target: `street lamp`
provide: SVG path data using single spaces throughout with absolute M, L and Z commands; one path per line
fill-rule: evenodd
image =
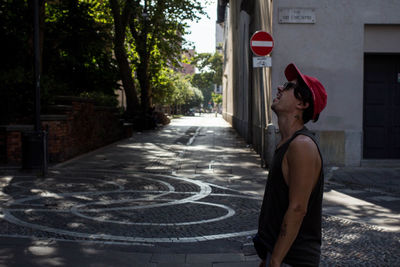
M 35 108 L 35 115 L 34 132 L 24 133 L 22 137 L 22 168 L 27 169 L 32 169 L 41 168 L 41 175 L 44 176 L 47 172 L 47 132 L 42 130 L 40 116 L 40 64 L 41 64 L 40 60 L 39 27 L 39 0 L 34 0 L 33 7 L 34 17 L 34 34 L 33 38 L 34 46 L 34 70 L 35 102 L 34 100 Z

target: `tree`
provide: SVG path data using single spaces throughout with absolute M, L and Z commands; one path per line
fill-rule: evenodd
M 33 60 L 33 47 L 32 36 L 33 32 L 32 25 L 32 13 L 28 3 L 24 1 L 0 1 L 0 8 L 1 12 L 0 21 L 0 37 L 2 44 L 2 49 L 0 49 L 0 56 L 1 60 L 0 69 L 0 124 L 5 124 L 19 122 L 28 123 L 33 120 L 32 113 L 33 115 L 33 68 L 32 64 Z
M 180 111 L 183 113 L 187 112 L 190 108 L 197 107 L 201 104 L 204 99 L 202 92 L 191 84 L 188 78 L 179 73 L 174 74 L 175 78 L 174 82 L 175 90 L 175 97 L 174 102 L 176 106 L 179 106 Z
M 162 70 L 161 74 L 153 78 L 157 80 L 153 82 L 154 86 L 154 102 L 162 106 L 166 106 L 175 107 L 176 111 L 180 107 L 182 107 L 184 112 L 193 107 L 198 107 L 202 102 L 204 98 L 201 91 L 190 83 L 189 78 L 182 75 L 181 73 L 175 72 L 171 69 L 166 68 Z
M 178 77 L 177 76 L 172 69 L 168 68 L 163 68 L 158 74 L 152 77 L 153 91 L 153 98 L 154 102 L 161 106 L 171 106 L 174 104 L 175 100 L 176 89 L 175 82 Z
M 96 91 L 104 98 L 109 98 L 111 103 L 115 103 L 114 90 L 120 87 L 117 83 L 118 77 L 117 66 L 113 57 L 111 17 L 104 12 L 102 1 L 92 0 L 73 0 L 69 1 L 49 0 L 39 0 L 40 22 L 40 55 L 42 59 L 41 72 L 41 94 L 42 108 L 46 108 L 46 104 L 51 102 L 53 96 L 58 94 L 79 95 L 84 92 L 93 95 Z M 35 1 L 19 0 L 0 1 L 0 38 L 2 42 L 0 72 L 0 106 L 0 124 L 15 123 L 21 123 L 28 124 L 33 122 L 34 83 L 33 72 L 33 9 Z
M 177 66 L 184 41 L 183 35 L 187 32 L 187 25 L 185 21 L 198 19 L 200 14 L 205 14 L 199 0 L 145 0 L 127 1 L 109 0 L 113 15 L 115 31 L 115 50 L 122 77 L 124 77 L 123 82 L 126 92 L 130 91 L 131 93 L 127 98 L 135 98 L 134 83 L 133 79 L 128 78 L 134 70 L 140 87 L 140 100 L 142 113 L 148 113 L 151 106 L 152 88 L 151 78 L 158 73 L 164 66 Z M 126 52 L 128 43 L 129 45 L 131 54 L 129 56 Z M 136 99 L 131 104 L 135 106 Z M 127 32 L 127 26 L 129 29 L 129 35 Z
M 46 7 L 44 51 L 43 61 L 44 89 L 49 94 L 66 94 L 79 95 L 84 92 L 97 92 L 112 96 L 114 95 L 114 91 L 119 87 L 117 83 L 118 77 L 117 65 L 115 61 L 112 57 L 112 43 L 111 28 L 109 24 L 100 22 L 91 14 L 97 3 L 86 2 L 75 0 L 69 1 L 48 1 Z
M 215 104 L 218 105 L 222 103 L 222 95 L 220 94 L 212 93 L 212 99 Z
M 126 51 L 125 43 L 126 39 L 126 30 L 129 20 L 132 19 L 133 11 L 134 10 L 132 5 L 130 1 L 125 1 L 121 2 L 117 0 L 109 0 L 111 7 L 114 25 L 114 49 L 116 58 L 119 68 L 122 82 L 126 96 L 127 109 L 126 112 L 132 116 L 139 105 L 137 93 L 134 81 L 132 68 L 131 68 Z
M 204 100 L 203 94 L 202 93 L 198 88 L 191 86 L 189 89 L 193 92 L 190 97 L 190 98 L 186 100 L 185 104 L 183 106 L 185 111 L 187 111 L 192 108 L 198 108 Z
M 219 112 L 220 108 L 220 104 L 222 103 L 222 96 L 221 94 L 217 94 L 213 92 L 212 94 L 212 98 L 213 102 L 217 109 L 218 110 L 215 112 Z
M 208 104 L 212 99 L 211 94 L 212 93 L 214 89 L 214 85 L 212 81 L 213 79 L 213 74 L 208 72 L 204 72 L 202 73 L 196 73 L 192 75 L 191 79 L 191 83 L 202 92 L 203 96 L 204 96 L 203 103 L 203 104 L 206 108 Z
M 69 1 L 47 0 L 39 0 L 42 4 L 42 28 L 45 32 L 42 44 L 43 51 L 42 96 L 63 93 L 79 94 L 85 92 L 100 91 L 100 95 L 105 94 L 112 95 L 118 86 L 116 82 L 120 78 L 125 90 L 127 105 L 127 113 L 132 117 L 136 116 L 140 104 L 142 112 L 148 113 L 151 106 L 151 98 L 157 94 L 154 89 L 162 88 L 155 83 L 163 77 L 157 78 L 164 69 L 177 67 L 184 42 L 183 37 L 187 31 L 186 21 L 198 19 L 200 14 L 204 14 L 201 4 L 208 3 L 198 0 L 73 0 Z M 0 36 L 7 48 L 2 50 L 2 64 L 1 69 L 2 91 L 15 92 L 23 99 L 30 100 L 34 98 L 26 96 L 27 88 L 32 85 L 32 25 L 30 7 L 34 1 L 18 0 L 9 0 L 0 2 L 2 13 L 0 20 Z M 3 99 L 13 99 L 13 92 Z M 21 92 L 9 89 L 20 88 Z M 25 108 L 30 105 L 20 105 Z
M 204 105 L 207 106 L 208 102 L 212 101 L 212 93 L 214 89 L 214 85 L 218 85 L 218 86 L 222 84 L 223 62 L 223 56 L 217 52 L 213 54 L 209 53 L 204 53 L 196 54 L 191 63 L 199 70 L 199 73 L 195 73 L 191 78 L 191 82 L 193 85 L 201 90 L 204 96 Z

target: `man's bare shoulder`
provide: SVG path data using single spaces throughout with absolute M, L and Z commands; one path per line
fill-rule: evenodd
M 316 144 L 310 137 L 303 135 L 298 135 L 290 144 L 287 153 L 287 166 L 289 175 L 287 181 L 289 187 L 297 181 L 303 183 L 309 181 L 309 188 L 313 188 L 317 182 L 321 168 L 322 160 Z
M 310 137 L 303 135 L 297 135 L 290 144 L 283 161 L 282 170 L 284 174 L 285 182 L 290 186 L 296 181 L 310 181 L 310 188 L 313 188 L 318 178 L 318 173 L 321 168 L 321 158 L 316 144 Z
M 292 152 L 296 153 L 298 152 L 303 154 L 309 152 L 313 153 L 318 152 L 318 149 L 316 144 L 309 136 L 303 135 L 297 135 L 290 144 L 289 147 L 289 151 Z

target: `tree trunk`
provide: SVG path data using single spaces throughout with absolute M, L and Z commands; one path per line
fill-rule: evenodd
M 127 24 L 126 24 L 130 17 L 128 9 L 130 7 L 126 6 L 121 17 L 119 2 L 115 0 L 110 0 L 110 2 L 114 19 L 115 32 L 114 43 L 114 49 L 117 62 L 121 76 L 122 83 L 125 91 L 127 108 L 126 112 L 131 116 L 138 110 L 139 104 L 136 90 L 134 80 L 132 76 L 132 70 L 129 63 L 125 48 L 125 33 Z
M 119 68 L 124 89 L 126 96 L 126 100 L 127 108 L 126 112 L 130 115 L 133 115 L 137 110 L 139 106 L 136 89 L 134 83 L 132 75 L 132 71 L 128 61 L 124 46 L 119 45 L 115 44 L 115 52 L 116 58 Z
M 141 90 L 141 106 L 143 114 L 147 114 L 149 111 L 151 106 L 150 95 L 150 87 L 148 71 L 148 66 L 146 58 L 142 64 L 141 62 L 138 68 L 138 79 L 140 84 Z
M 148 36 L 148 20 L 147 16 L 143 16 L 143 28 L 138 32 L 133 20 L 129 21 L 129 27 L 132 35 L 135 40 L 138 54 L 139 54 L 140 62 L 137 67 L 137 78 L 139 82 L 140 86 L 141 111 L 144 117 L 151 113 L 151 87 L 149 71 L 149 62 L 151 49 L 154 43 L 154 38 L 149 41 Z M 147 0 L 144 0 L 144 11 L 146 14 L 148 4 Z

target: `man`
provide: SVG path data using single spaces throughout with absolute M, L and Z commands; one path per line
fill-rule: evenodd
M 288 82 L 278 87 L 278 91 L 271 107 L 277 116 L 281 140 L 276 149 L 269 173 L 259 220 L 258 234 L 254 237 L 254 243 L 258 254 L 262 260 L 259 267 L 292 266 L 318 266 L 320 258 L 321 234 L 321 217 L 323 186 L 323 161 L 314 136 L 304 125 L 310 120 L 317 121 L 320 113 L 327 104 L 327 94 L 321 83 L 315 78 L 302 74 L 294 64 L 289 64 L 284 71 Z

